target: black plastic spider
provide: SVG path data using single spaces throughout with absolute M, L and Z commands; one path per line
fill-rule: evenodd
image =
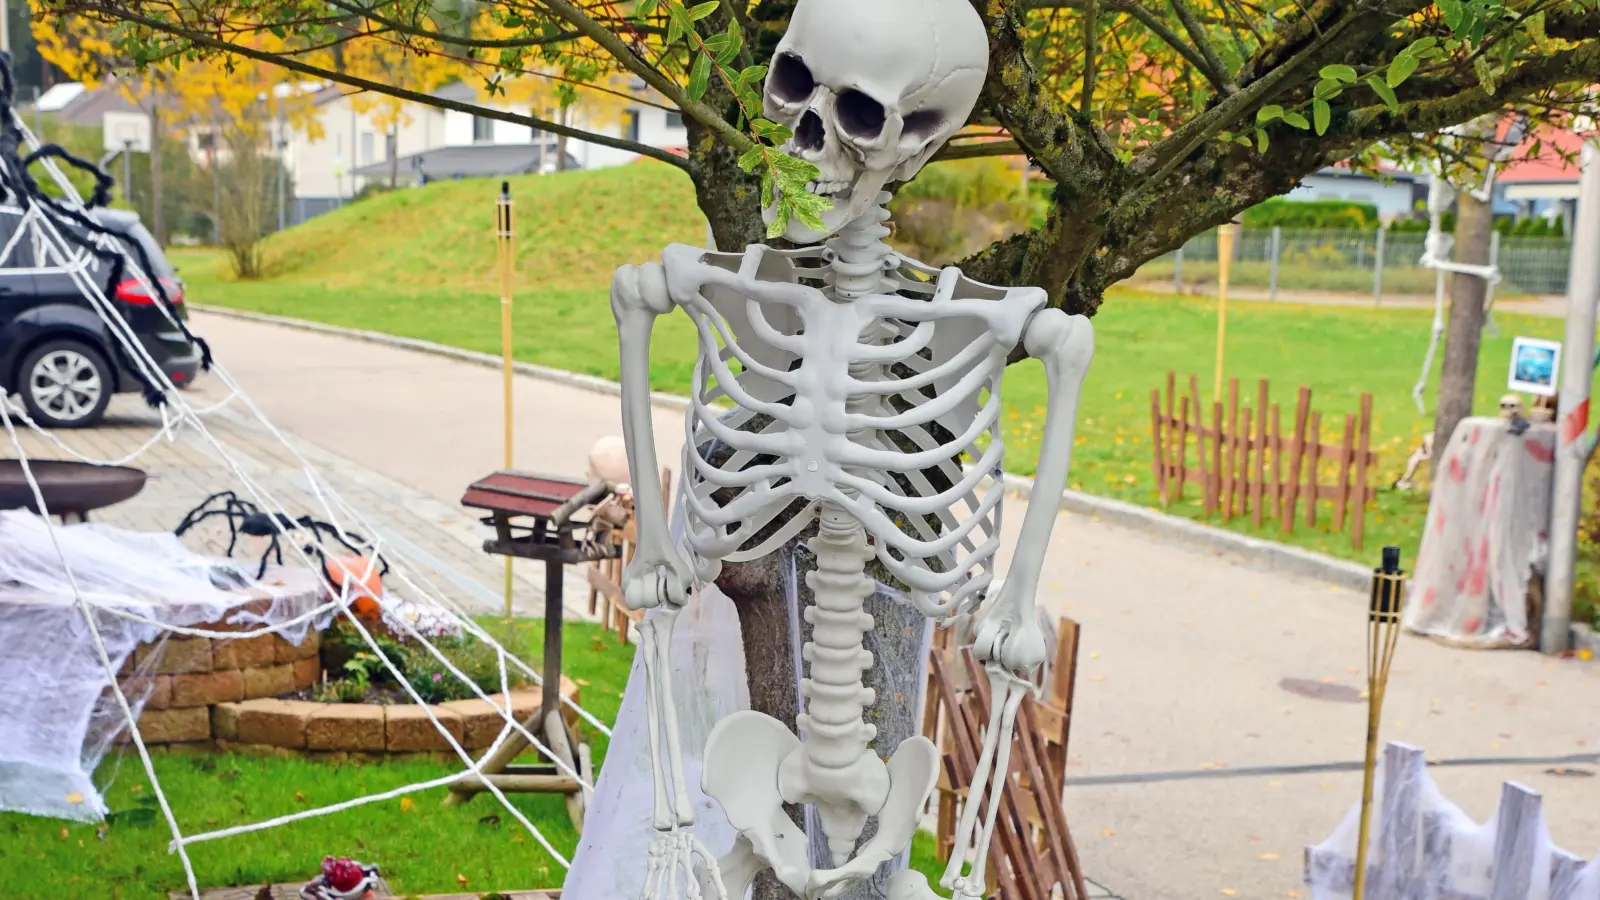
M 308 555 L 315 556 L 326 574 L 327 557 L 322 545 L 323 536 L 330 537 L 356 555 L 365 553 L 360 546 L 368 543 L 364 537 L 350 532 L 342 532 L 334 525 L 306 516 L 292 518 L 286 514 L 264 512 L 253 502 L 240 498 L 236 492 L 229 490 L 212 494 L 186 514 L 174 533 L 179 537 L 206 520 L 219 517 L 227 520 L 229 527 L 229 542 L 226 555 L 232 557 L 240 536 L 268 538 L 269 542 L 261 557 L 256 575 L 257 580 L 263 577 L 269 561 L 283 564 L 281 537 L 295 531 L 307 531 L 312 539 L 302 548 Z M 379 578 L 388 574 L 388 561 L 380 556 L 377 561 Z

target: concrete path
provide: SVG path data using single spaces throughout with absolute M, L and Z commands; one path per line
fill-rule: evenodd
M 1083 623 L 1083 640 L 1069 778 L 1179 772 L 1203 778 L 1069 787 L 1068 811 L 1087 874 L 1131 900 L 1214 897 L 1271 898 L 1310 896 L 1300 883 L 1301 850 L 1325 837 L 1359 796 L 1359 774 L 1226 777 L 1233 768 L 1359 761 L 1365 728 L 1361 703 L 1311 699 L 1278 686 L 1284 678 L 1360 688 L 1364 655 L 1364 596 L 1319 584 L 1250 570 L 1222 556 L 1200 553 L 1085 518 L 1062 515 L 1042 581 L 1040 602 Z M 490 369 L 401 350 L 201 314 L 196 327 L 274 422 L 338 459 L 451 505 L 468 482 L 500 466 L 499 375 Z M 1547 756 L 1600 751 L 1600 667 L 1588 662 L 1552 661 L 1531 653 L 1462 651 L 1407 637 L 1398 650 L 1383 736 L 1422 746 L 1431 758 Z M 620 431 L 616 398 L 520 377 L 517 382 L 518 467 L 577 475 L 594 440 Z M 1548 763 L 1433 769 L 1444 794 L 1481 821 L 1492 813 L 1503 780 L 1514 779 L 1542 791 L 1553 841 L 1586 858 L 1600 853 L 1600 778 L 1547 775 Z M 682 430 L 680 413 L 657 409 L 657 445 L 663 462 L 676 469 Z M 1013 507 L 1005 517 L 1014 533 L 1023 511 Z M 198 393 L 213 392 L 216 382 L 202 380 Z

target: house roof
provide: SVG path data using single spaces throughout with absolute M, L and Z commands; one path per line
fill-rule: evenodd
M 41 94 L 36 102 L 37 109 L 41 112 L 57 112 L 85 93 L 87 89 L 81 82 L 66 82 L 53 85 Z
M 1580 174 L 1579 166 L 1563 157 L 1576 159 L 1584 140 L 1577 134 L 1566 129 L 1543 128 L 1528 136 L 1514 151 L 1509 162 L 1498 173 L 1497 180 L 1506 183 L 1561 183 L 1578 182 Z M 1537 142 L 1540 146 L 1536 156 L 1533 148 Z
M 398 160 L 398 171 L 408 180 L 424 173 L 429 181 L 536 173 L 543 167 L 545 148 L 538 144 L 484 144 L 441 147 L 402 156 Z M 384 161 L 356 168 L 352 174 L 358 177 L 373 178 L 387 178 L 391 171 L 391 162 Z M 569 153 L 566 158 L 568 170 L 582 168 L 581 164 Z
M 135 112 L 142 111 L 113 88 L 108 86 L 80 92 L 54 111 L 59 120 L 69 125 L 101 128 L 105 112 Z

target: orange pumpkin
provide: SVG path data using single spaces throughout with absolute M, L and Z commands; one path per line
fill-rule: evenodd
M 363 556 L 328 557 L 324 564 L 325 577 L 336 595 L 345 591 L 346 582 L 351 581 L 348 592 L 352 610 L 363 619 L 376 622 L 380 617 L 381 609 L 377 598 L 383 594 L 383 585 L 376 566 Z

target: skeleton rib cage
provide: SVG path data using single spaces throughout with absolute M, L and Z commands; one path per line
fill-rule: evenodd
M 737 255 L 672 244 L 662 255 L 671 300 L 689 313 L 701 346 L 686 425 L 687 538 L 702 578 L 713 579 L 721 563 L 762 558 L 801 532 L 826 502 L 850 512 L 874 538 L 876 559 L 910 591 L 924 615 L 945 617 L 980 600 L 991 582 L 1001 523 L 1000 383 L 1007 355 L 1045 299 L 1042 290 L 992 288 L 967 279 L 956 268 L 936 269 L 855 242 L 845 235 L 828 246 L 779 251 L 758 244 Z M 793 517 L 773 526 L 787 509 Z

